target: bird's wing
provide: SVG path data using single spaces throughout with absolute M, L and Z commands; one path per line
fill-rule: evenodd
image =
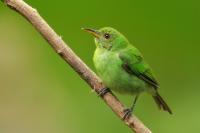
M 147 63 L 145 63 L 141 54 L 137 49 L 133 47 L 130 47 L 123 50 L 119 53 L 119 58 L 121 59 L 122 63 L 122 68 L 128 73 L 132 75 L 132 74 L 136 76 L 150 85 L 156 89 L 157 87 L 158 89 L 158 84 L 153 74 L 151 69 Z

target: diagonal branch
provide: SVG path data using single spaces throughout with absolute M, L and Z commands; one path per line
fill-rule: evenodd
M 45 21 L 39 14 L 36 10 L 27 4 L 22 0 L 0 0 L 2 1 L 8 6 L 16 11 L 20 14 L 24 16 L 35 28 L 49 43 L 56 52 L 58 54 L 79 74 L 81 78 L 87 82 L 93 90 L 94 89 L 97 93 L 106 87 L 101 83 L 101 81 L 97 75 L 77 56 L 68 46 L 62 39 L 62 38 L 55 33 L 55 32 Z M 105 94 L 102 98 L 105 102 L 120 119 L 122 119 L 124 115 L 124 111 L 125 107 L 124 106 L 111 92 Z M 125 124 L 131 128 L 131 129 L 137 133 L 151 133 L 151 131 L 135 116 L 133 115 L 128 118 L 124 120 L 123 120 Z

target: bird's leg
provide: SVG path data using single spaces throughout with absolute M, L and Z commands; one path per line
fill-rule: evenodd
M 98 96 L 103 97 L 106 93 L 111 92 L 109 88 L 105 87 L 106 88 L 102 88 L 102 89 L 98 91 Z
M 138 99 L 139 95 L 138 93 L 136 96 L 137 97 L 135 97 L 131 107 L 124 110 L 124 114 L 123 119 L 124 120 L 129 117 L 130 117 L 132 113 L 134 110 L 134 108 Z

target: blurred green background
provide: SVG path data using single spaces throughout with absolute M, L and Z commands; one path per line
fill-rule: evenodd
M 152 99 L 149 95 L 143 94 L 140 98 L 136 108 L 135 113 L 142 121 L 156 133 L 178 133 L 200 132 L 200 108 L 199 104 L 200 98 L 200 83 L 199 78 L 200 58 L 200 13 L 199 2 L 192 0 L 188 1 L 184 0 L 171 0 L 167 1 L 155 0 L 150 1 L 146 0 L 137 1 L 129 0 L 118 1 L 114 0 L 100 0 L 68 1 L 64 0 L 56 1 L 26 0 L 26 2 L 36 8 L 45 19 L 55 30 L 83 60 L 90 67 L 95 70 L 93 65 L 92 58 L 95 47 L 92 37 L 80 30 L 84 27 L 100 28 L 106 26 L 114 27 L 124 34 L 143 54 L 148 63 L 152 66 L 159 81 L 161 86 L 160 93 L 166 100 L 174 112 L 172 116 L 167 113 L 159 111 Z M 0 6 L 0 132 L 3 133 L 103 133 L 109 133 L 113 132 L 122 133 L 131 132 L 95 94 L 91 92 L 89 87 L 52 49 L 48 44 L 24 18 L 1 3 Z M 132 101 L 132 96 L 123 96 L 116 94 L 128 107 Z

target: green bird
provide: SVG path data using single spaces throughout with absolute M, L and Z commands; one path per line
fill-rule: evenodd
M 98 30 L 91 29 L 87 28 L 82 28 L 86 31 L 93 35 L 95 38 L 96 49 L 94 53 L 93 60 L 98 74 L 102 81 L 109 89 L 108 89 L 104 89 L 101 93 L 101 95 L 105 94 L 110 89 L 114 91 L 124 94 L 130 94 L 136 96 L 130 109 L 124 110 L 124 118 L 130 116 L 133 110 L 137 100 L 139 96 L 142 92 L 147 92 L 152 96 L 159 108 L 172 114 L 172 111 L 163 99 L 159 94 L 157 90 L 159 86 L 151 69 L 149 65 L 145 62 L 141 53 L 137 48 L 130 44 L 126 37 L 116 30 L 110 27 L 105 27 Z

